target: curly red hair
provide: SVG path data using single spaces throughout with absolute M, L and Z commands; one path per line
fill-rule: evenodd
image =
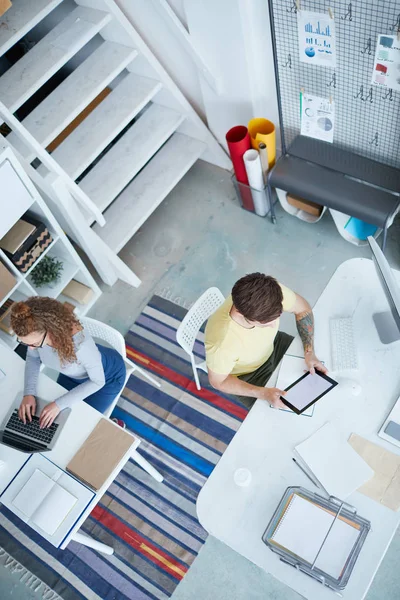
M 81 328 L 80 323 L 72 312 L 60 302 L 52 298 L 36 296 L 27 299 L 26 301 L 13 303 L 11 314 L 11 325 L 13 330 L 18 337 L 26 336 L 34 332 L 44 333 L 45 331 L 50 335 L 52 344 L 62 362 L 66 363 L 75 361 L 76 357 L 73 340 L 74 329 Z

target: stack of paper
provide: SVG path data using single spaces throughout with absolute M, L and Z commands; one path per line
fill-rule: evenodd
M 53 535 L 77 502 L 77 498 L 61 486 L 55 481 L 38 469 L 35 470 L 29 479 L 21 489 L 14 499 L 12 503 L 16 509 L 22 512 L 28 519 L 28 524 L 34 524 L 48 534 Z
M 374 476 L 374 471 L 340 435 L 330 423 L 327 423 L 314 434 L 295 448 L 296 459 L 304 469 L 325 491 L 328 495 L 332 495 L 343 500 Z
M 311 564 L 315 563 L 315 567 L 338 579 L 342 572 L 360 533 L 360 526 L 339 515 L 335 522 L 335 514 L 299 495 L 294 494 L 289 504 L 279 522 L 271 538 L 272 542 L 285 549 L 296 556 Z

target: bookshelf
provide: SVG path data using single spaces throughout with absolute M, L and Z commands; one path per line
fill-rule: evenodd
M 4 237 L 17 220 L 27 212 L 46 225 L 53 239 L 51 243 L 39 257 L 26 273 L 20 272 L 4 252 L 0 248 L 0 260 L 3 264 L 14 277 L 16 281 L 12 289 L 0 299 L 0 309 L 8 299 L 20 301 L 35 295 L 52 297 L 63 302 L 68 301 L 76 306 L 75 312 L 78 317 L 84 316 L 90 309 L 101 295 L 101 291 L 90 273 L 67 237 L 10 148 L 6 148 L 0 151 L 0 183 L 1 189 L 6 191 L 0 197 L 0 210 L 4 218 L 0 219 L 0 239 Z M 35 287 L 31 275 L 33 270 L 46 255 L 56 258 L 64 264 L 60 279 L 51 286 Z M 62 295 L 66 285 L 73 279 L 91 288 L 93 293 L 89 302 L 84 305 Z M 17 346 L 16 336 L 8 334 L 0 328 L 0 342 L 13 349 Z

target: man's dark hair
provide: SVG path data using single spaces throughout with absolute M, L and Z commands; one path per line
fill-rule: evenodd
M 283 294 L 280 285 L 273 277 L 260 273 L 252 273 L 243 277 L 236 282 L 232 290 L 232 299 L 235 307 L 248 321 L 256 321 L 262 323 L 268 323 L 278 318 L 281 314 L 283 310 Z

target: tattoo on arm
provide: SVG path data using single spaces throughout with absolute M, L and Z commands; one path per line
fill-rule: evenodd
M 314 326 L 314 319 L 312 311 L 306 311 L 296 315 L 296 323 L 297 329 L 303 344 L 305 352 L 313 352 Z

